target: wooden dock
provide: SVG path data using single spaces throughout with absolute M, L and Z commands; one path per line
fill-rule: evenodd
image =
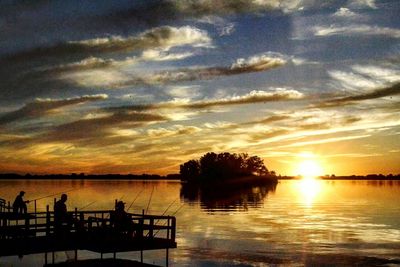
M 137 251 L 141 251 L 141 262 L 143 262 L 143 251 L 147 250 L 166 249 L 166 264 L 168 267 L 168 257 L 169 249 L 178 247 L 175 240 L 176 232 L 176 218 L 172 216 L 162 216 L 128 213 L 129 217 L 132 222 L 133 229 L 130 233 L 116 230 L 112 224 L 110 217 L 113 211 L 109 210 L 79 211 L 77 209 L 70 213 L 74 223 L 61 229 L 55 228 L 54 219 L 54 213 L 47 208 L 47 212 L 41 212 L 22 214 L 16 214 L 8 210 L 3 210 L 0 215 L 0 256 L 23 255 L 42 253 L 45 255 L 45 263 L 54 262 L 54 252 L 61 251 L 75 251 L 75 259 L 78 259 L 78 250 L 87 250 L 99 253 L 103 259 L 103 253 L 111 253 L 115 256 L 117 252 Z

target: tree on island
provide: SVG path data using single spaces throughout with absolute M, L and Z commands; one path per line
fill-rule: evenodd
M 200 160 L 190 160 L 181 165 L 180 166 L 180 174 L 183 181 L 193 182 L 204 181 L 219 181 L 227 179 L 248 176 L 275 176 L 275 172 L 269 172 L 262 159 L 257 156 L 249 156 L 247 153 L 233 154 L 226 152 L 217 154 L 213 152 L 209 152 L 201 157 Z

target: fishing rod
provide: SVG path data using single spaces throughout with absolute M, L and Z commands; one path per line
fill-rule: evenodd
M 160 215 L 162 216 L 166 215 L 165 214 L 170 208 L 179 198 L 178 196 L 172 203 L 170 203 L 166 210 Z M 157 224 L 158 223 L 160 219 L 159 219 L 154 223 Z
M 179 197 L 175 199 L 167 208 L 162 214 L 161 216 L 165 215 L 165 214 L 170 208 L 179 198 Z
M 84 209 L 90 206 L 96 202 L 98 201 L 94 201 L 78 209 L 79 211 Z
M 145 214 L 147 214 L 150 204 L 153 194 L 154 190 L 154 185 L 152 189 L 152 190 L 148 203 Z
M 126 212 L 130 211 L 129 210 L 132 206 L 139 196 L 144 190 L 144 188 L 142 188 L 142 190 L 138 193 L 129 206 Z
M 177 198 L 171 203 L 169 205 L 167 208 L 160 216 L 164 216 L 165 214 L 169 209 L 176 201 L 178 198 L 179 200 L 179 197 Z M 154 223 L 154 225 L 158 225 L 156 224 L 161 220 L 159 219 Z M 150 234 L 148 233 L 146 236 L 147 236 Z
M 66 193 L 76 190 L 80 189 L 78 188 L 75 188 L 65 191 L 60 192 L 53 194 L 42 197 L 35 199 L 31 200 L 27 200 L 30 202 L 32 201 L 36 201 L 47 198 L 57 195 L 61 194 L 62 193 Z
M 185 204 L 184 202 L 171 216 L 173 216 L 177 214 L 182 208 Z M 156 236 L 161 229 L 157 230 L 153 236 L 154 238 Z M 167 222 L 166 222 L 161 226 L 165 226 Z

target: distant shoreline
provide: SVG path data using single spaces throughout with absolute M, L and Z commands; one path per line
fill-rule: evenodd
M 170 174 L 163 176 L 162 175 L 146 174 L 137 175 L 133 174 L 105 174 L 101 175 L 81 174 L 60 174 L 38 175 L 32 175 L 28 174 L 24 175 L 11 173 L 7 174 L 0 174 L 0 180 L 13 180 L 11 179 L 20 180 L 151 180 L 181 180 L 180 174 Z M 375 180 L 379 181 L 394 180 L 400 180 L 400 175 L 380 175 L 372 174 L 370 175 L 362 176 L 358 175 L 346 176 L 324 176 L 318 177 L 322 180 Z M 276 178 L 279 180 L 298 180 L 303 178 L 296 176 L 277 176 Z
M 149 174 L 133 175 L 135 174 L 106 174 L 102 175 L 80 174 L 60 174 L 38 175 L 34 175 L 26 174 L 28 175 L 10 174 L 0 174 L 0 180 L 8 180 L 12 179 L 19 180 L 180 180 L 179 174 L 169 174 L 165 176 Z

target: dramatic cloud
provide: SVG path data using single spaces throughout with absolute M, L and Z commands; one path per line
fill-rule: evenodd
M 219 16 L 232 15 L 246 13 L 263 13 L 273 11 L 280 11 L 286 13 L 291 13 L 308 9 L 318 8 L 324 6 L 332 4 L 333 3 L 319 3 L 318 1 L 300 0 L 234 0 L 203 0 L 199 1 L 183 0 L 171 0 L 167 1 L 153 1 L 147 5 L 137 6 L 127 10 L 109 16 L 112 20 L 132 19 L 137 21 L 144 22 L 151 25 L 160 23 L 164 21 L 192 18 L 202 18 L 208 16 Z
M 97 95 L 87 95 L 79 97 L 74 98 L 62 99 L 37 99 L 36 101 L 29 103 L 25 105 L 21 108 L 17 110 L 1 115 L 0 116 L 0 125 L 8 124 L 17 121 L 32 118 L 36 118 L 47 115 L 60 109 L 67 106 L 80 104 L 91 101 L 97 101 L 106 99 L 108 95 L 102 94 Z
M 126 69 L 137 63 L 144 63 L 148 61 L 164 61 L 181 60 L 193 55 L 193 49 L 210 48 L 212 41 L 207 32 L 192 26 L 173 27 L 169 26 L 162 26 L 147 30 L 139 34 L 128 37 L 114 36 L 76 41 L 68 41 L 51 46 L 38 48 L 0 58 L 0 77 L 3 87 L 8 90 L 1 90 L 0 95 L 3 100 L 11 97 L 7 92 L 12 91 L 15 98 L 21 97 L 22 100 L 28 96 L 46 96 L 48 91 L 64 91 L 71 88 L 91 87 L 118 86 L 118 84 L 146 84 L 146 82 L 139 78 L 132 82 L 131 71 Z M 122 56 L 127 52 L 135 52 L 139 55 Z M 181 48 L 176 51 L 177 46 Z
M 35 3 L 8 1 L 0 9 L 0 159 L 0 171 L 39 172 L 148 172 L 164 174 L 179 171 L 179 163 L 211 151 L 247 152 L 263 157 L 270 168 L 289 175 L 294 154 L 315 149 L 321 155 L 380 155 L 387 164 L 379 165 L 379 172 L 386 173 L 397 171 L 400 154 L 390 153 L 399 136 L 400 73 L 398 51 L 400 32 L 397 12 L 400 7 L 398 1 L 354 0 L 192 0 L 106 1 L 97 7 L 74 0 L 59 5 L 40 0 Z M 366 172 L 366 161 L 348 165 L 348 159 L 337 157 L 325 165 L 344 166 L 326 173 Z
M 391 96 L 398 95 L 400 95 L 400 83 L 395 84 L 395 85 L 385 88 L 378 89 L 366 92 L 362 94 L 358 94 L 350 96 L 343 97 L 331 99 L 317 104 L 316 103 L 315 107 L 333 107 L 346 105 L 361 101 L 374 99 Z
M 117 68 L 107 69 L 107 71 L 101 70 L 96 70 L 83 71 L 65 75 L 61 77 L 72 83 L 88 87 L 100 87 L 105 86 L 111 88 L 119 88 L 144 85 L 152 85 L 174 83 L 188 81 L 213 79 L 217 77 L 243 74 L 248 73 L 265 71 L 283 66 L 287 63 L 287 59 L 282 55 L 268 52 L 268 53 L 252 56 L 246 59 L 239 59 L 229 67 L 203 67 L 168 70 L 157 72 L 150 74 L 143 74 L 140 76 L 133 76 Z M 148 55 L 144 54 L 144 58 L 154 58 L 154 55 Z M 183 55 L 171 55 L 170 59 L 176 56 L 181 57 Z M 160 60 L 164 60 L 161 56 Z
M 279 101 L 298 100 L 303 98 L 304 96 L 301 92 L 291 89 L 287 89 L 281 88 L 274 91 L 258 91 L 254 90 L 247 94 L 241 96 L 237 96 L 226 98 L 206 100 L 190 102 L 184 99 L 166 102 L 162 102 L 157 104 L 125 106 L 112 108 L 108 108 L 108 110 L 132 110 L 139 111 L 161 109 L 172 109 L 176 108 L 191 109 L 204 109 L 213 107 L 218 106 L 223 106 L 236 105 L 257 103 Z
M 87 118 L 74 121 L 51 127 L 47 127 L 38 133 L 26 135 L 0 135 L 0 144 L 5 147 L 26 148 L 37 145 L 52 144 L 60 144 L 64 145 L 69 144 L 79 145 L 79 147 L 102 147 L 123 144 L 134 140 L 141 136 L 133 128 L 143 127 L 150 124 L 168 121 L 170 119 L 163 115 L 138 112 L 116 112 L 94 115 Z
M 130 52 L 137 50 L 143 50 L 153 48 L 166 48 L 176 46 L 189 45 L 197 47 L 211 46 L 211 39 L 206 32 L 197 28 L 189 26 L 177 27 L 163 26 L 150 29 L 138 35 L 129 37 L 113 36 L 109 37 L 67 42 L 50 47 L 42 47 L 29 51 L 20 53 L 9 57 L 10 61 L 18 58 L 26 60 L 41 57 L 56 57 L 78 55 L 84 57 L 89 57 L 95 54 Z
M 380 87 L 384 87 L 391 84 L 395 83 L 400 82 L 400 71 L 397 67 L 365 65 L 355 65 L 350 67 L 350 70 L 338 70 L 328 71 L 328 74 L 334 79 L 332 82 L 337 88 L 341 90 L 345 89 L 350 91 L 359 92 L 364 92 L 369 89 L 375 89 Z

